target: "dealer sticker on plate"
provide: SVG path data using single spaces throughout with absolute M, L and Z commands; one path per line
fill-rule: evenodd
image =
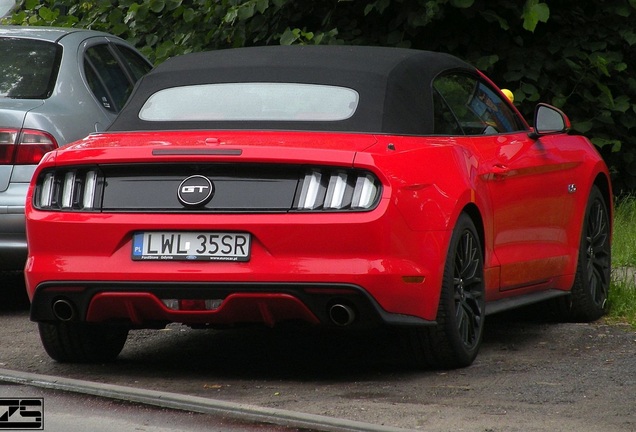
M 217 232 L 141 232 L 133 234 L 133 241 L 132 260 L 169 260 L 234 261 L 249 261 L 250 253 L 251 236 L 247 233 Z

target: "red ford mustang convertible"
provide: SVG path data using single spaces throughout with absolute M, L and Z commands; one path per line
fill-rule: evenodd
M 161 328 L 172 321 L 205 328 L 260 323 L 270 326 L 289 320 L 328 327 L 347 329 L 391 325 L 408 344 L 405 353 L 417 366 L 449 368 L 470 366 L 479 351 L 486 315 L 542 300 L 567 320 L 594 321 L 605 312 L 609 286 L 612 194 L 607 167 L 587 138 L 567 134 L 570 120 L 558 109 L 539 103 L 531 128 L 503 93 L 475 68 L 450 55 L 413 50 L 370 47 L 294 46 L 249 48 L 192 54 L 170 59 L 142 78 L 128 103 L 109 130 L 47 154 L 38 167 L 30 187 L 26 209 L 29 257 L 26 266 L 27 289 L 32 302 L 31 319 L 38 322 L 44 349 L 57 362 L 113 361 L 120 353 L 130 329 Z

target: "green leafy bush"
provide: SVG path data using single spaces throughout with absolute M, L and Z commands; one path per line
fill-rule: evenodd
M 368 2 L 348 0 L 316 0 L 309 2 L 286 0 L 101 0 L 86 1 L 68 0 L 23 0 L 9 21 L 21 25 L 79 26 L 111 32 L 130 41 L 156 63 L 175 55 L 196 51 L 255 45 L 282 44 L 358 44 L 408 47 L 450 52 L 472 63 L 492 77 L 499 86 L 511 89 L 521 112 L 530 119 L 537 100 L 549 102 L 563 109 L 572 119 L 574 133 L 583 133 L 591 138 L 612 169 L 615 191 L 623 192 L 636 190 L 636 29 L 633 24 L 636 16 L 636 0 L 602 0 L 591 2 L 568 0 L 549 4 L 541 0 L 526 0 L 522 2 L 471 0 L 379 0 Z
M 612 255 L 612 283 L 609 296 L 610 308 L 609 320 L 628 323 L 636 329 L 636 197 L 632 194 L 618 199 L 615 206 L 614 215 Z

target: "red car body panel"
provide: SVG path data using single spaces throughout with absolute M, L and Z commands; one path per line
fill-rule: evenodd
M 178 162 L 182 159 L 211 162 L 309 164 L 348 166 L 372 170 L 382 181 L 383 191 L 379 205 L 370 212 L 318 214 L 206 214 L 87 213 L 42 212 L 32 207 L 32 194 L 27 201 L 30 252 L 26 269 L 28 291 L 31 298 L 39 285 L 62 278 L 67 282 L 97 281 L 142 282 L 200 282 L 319 283 L 349 284 L 362 287 L 387 313 L 412 316 L 427 321 L 435 321 L 442 271 L 451 232 L 459 213 L 471 205 L 483 216 L 487 301 L 501 299 L 512 293 L 541 289 L 569 290 L 573 279 L 584 206 L 595 175 L 608 176 L 591 146 L 580 137 L 529 139 L 525 133 L 467 138 L 422 137 L 286 132 L 228 132 L 216 131 L 113 134 L 94 135 L 66 149 L 47 155 L 37 170 L 77 163 L 79 155 L 95 164 Z M 135 231 L 246 231 L 254 235 L 249 263 L 131 261 L 132 236 Z M 122 305 L 109 296 L 100 296 L 89 309 L 88 319 L 97 321 L 121 316 Z M 139 293 L 129 302 L 151 304 L 147 309 L 161 310 L 165 317 L 178 318 L 159 302 Z M 287 305 L 309 321 L 314 320 L 285 296 L 275 302 Z M 218 323 L 227 322 L 223 310 L 206 313 L 206 321 Z M 201 322 L 200 312 L 180 312 L 177 317 L 188 322 Z M 568 183 L 576 183 L 581 193 L 567 194 Z M 216 154 L 215 150 L 240 150 L 240 155 Z M 211 154 L 195 154 L 201 150 L 212 150 Z M 453 176 L 444 175 L 450 171 L 462 174 Z
M 250 47 L 193 54 L 168 59 L 140 80 L 131 97 L 107 132 L 93 135 L 45 155 L 35 171 L 26 201 L 28 252 L 25 275 L 32 320 L 37 322 L 44 349 L 55 361 L 110 361 L 119 355 L 131 328 L 162 328 L 173 321 L 199 328 L 298 321 L 327 327 L 359 329 L 381 325 L 394 326 L 414 365 L 449 368 L 469 366 L 478 354 L 486 315 L 549 299 L 562 319 L 592 322 L 606 312 L 610 278 L 612 193 L 608 169 L 592 144 L 585 137 L 569 135 L 570 121 L 558 108 L 538 103 L 532 129 L 505 95 L 477 69 L 448 54 L 394 48 L 330 46 Z
M 213 322 L 218 325 L 222 324 L 229 325 L 239 322 L 260 322 L 273 327 L 278 321 L 299 320 L 317 325 L 321 322 L 300 300 L 293 296 L 285 294 L 267 294 L 239 293 L 228 296 L 218 310 L 212 311 L 188 311 L 180 310 L 176 311 L 168 310 L 164 304 L 153 294 L 143 292 L 135 293 L 118 293 L 109 292 L 96 294 L 90 304 L 86 318 L 86 322 L 101 322 L 117 320 L 130 321 L 133 325 L 142 326 L 149 322 L 179 322 L 183 321 L 193 324 L 206 324 Z
M 612 193 L 608 169 L 592 144 L 585 137 L 569 135 L 570 120 L 557 108 L 538 103 L 532 129 L 505 95 L 475 68 L 448 54 L 376 47 L 295 46 L 250 48 L 199 53 L 169 59 L 144 76 L 107 132 L 93 135 L 45 155 L 32 178 L 26 204 L 28 252 L 25 274 L 33 321 L 37 321 L 44 348 L 56 361 L 110 361 L 120 353 L 130 328 L 161 328 L 173 321 L 196 327 L 220 327 L 257 323 L 270 326 L 289 320 L 337 328 L 361 328 L 378 325 L 395 325 L 415 364 L 440 367 L 465 367 L 474 360 L 482 340 L 485 315 L 551 298 L 564 319 L 595 320 L 605 312 L 610 275 Z

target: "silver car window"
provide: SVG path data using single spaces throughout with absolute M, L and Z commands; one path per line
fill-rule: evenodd
M 51 42 L 7 37 L 0 37 L 0 87 L 0 97 L 23 99 L 46 99 L 51 95 L 56 81 L 61 55 L 61 47 Z
M 146 60 L 139 56 L 136 52 L 125 46 L 117 44 L 119 45 L 114 45 L 120 54 L 133 75 L 134 80 L 137 81 L 144 75 L 150 71 L 152 67 Z
M 85 59 L 84 68 L 89 86 L 104 108 L 115 113 L 120 111 L 127 100 L 134 86 L 134 82 L 129 78 L 118 60 L 107 44 L 101 44 L 89 47 L 85 55 Z

